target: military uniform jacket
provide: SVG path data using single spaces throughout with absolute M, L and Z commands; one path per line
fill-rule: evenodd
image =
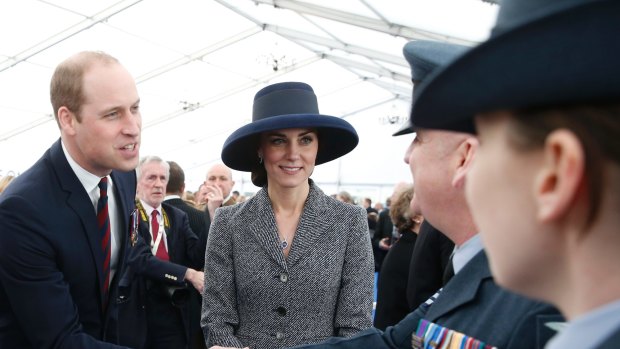
M 202 326 L 208 339 L 208 347 L 215 345 L 238 347 L 249 346 L 253 349 L 276 348 L 321 341 L 333 336 L 348 336 L 370 327 L 373 296 L 374 269 L 366 213 L 362 208 L 340 202 L 326 195 L 310 180 L 310 189 L 288 257 L 282 253 L 274 215 L 266 188 L 261 189 L 254 197 L 243 203 L 218 209 L 209 234 L 205 264 L 205 289 L 203 305 Z
M 411 348 L 411 336 L 416 331 L 420 319 L 424 319 L 475 338 L 489 345 L 504 349 L 543 349 L 545 344 L 555 333 L 544 325 L 548 322 L 564 321 L 557 310 L 548 304 L 534 301 L 504 290 L 495 284 L 490 272 L 485 252 L 481 251 L 454 276 L 443 289 L 436 301 L 429 308 L 423 305 L 396 325 L 383 332 L 376 329 L 369 329 L 348 340 L 334 339 L 322 344 L 307 346 L 303 348 Z

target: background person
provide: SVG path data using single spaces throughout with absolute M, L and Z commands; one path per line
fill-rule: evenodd
M 200 241 L 190 228 L 188 218 L 186 213 L 164 202 L 169 173 L 169 164 L 156 156 L 143 157 L 137 169 L 138 180 L 136 205 L 139 216 L 138 232 L 151 249 L 151 253 L 164 262 L 165 269 L 159 271 L 166 279 L 185 280 L 188 285 L 174 286 L 151 277 L 145 273 L 137 273 L 127 276 L 138 290 L 138 295 L 131 299 L 137 312 L 132 314 L 124 313 L 138 323 L 146 323 L 146 333 L 134 332 L 132 338 L 127 338 L 128 342 L 137 347 L 153 349 L 186 348 L 190 341 L 192 325 L 197 326 L 197 318 L 191 316 L 191 291 L 188 286 L 201 292 L 204 284 L 204 274 L 200 269 L 204 262 L 206 235 Z
M 209 234 L 205 266 L 205 287 L 202 324 L 210 346 L 223 347 L 279 348 L 304 343 L 319 342 L 333 335 L 350 336 L 370 326 L 374 283 L 372 255 L 368 232 L 366 212 L 360 207 L 340 202 L 324 194 L 309 178 L 315 166 L 338 158 L 352 150 L 358 144 L 358 136 L 350 124 L 339 118 L 319 114 L 316 97 L 311 87 L 305 83 L 289 82 L 267 86 L 257 93 L 254 100 L 253 122 L 238 129 L 226 140 L 222 152 L 222 161 L 235 170 L 252 172 L 252 182 L 263 189 L 244 203 L 218 209 Z
M 410 311 L 407 299 L 407 285 L 409 276 L 410 262 L 417 237 L 423 218 L 414 197 L 414 185 L 410 184 L 400 190 L 394 196 L 390 210 L 391 219 L 399 234 L 399 238 L 391 245 L 380 270 L 377 285 L 377 299 L 375 315 L 373 323 L 376 328 L 384 330 L 389 326 L 394 325 L 404 318 Z

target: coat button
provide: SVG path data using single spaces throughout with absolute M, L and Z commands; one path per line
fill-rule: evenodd
M 281 273 L 280 276 L 280 281 L 284 283 L 286 283 L 288 280 L 288 275 L 285 273 Z
M 276 339 L 281 340 L 285 338 L 285 334 L 280 332 L 277 332 L 276 335 Z
M 280 316 L 284 316 L 288 313 L 287 312 L 286 308 L 285 308 L 281 306 L 277 308 L 276 307 L 276 311 Z

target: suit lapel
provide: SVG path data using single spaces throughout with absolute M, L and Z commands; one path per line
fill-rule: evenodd
M 434 321 L 448 313 L 454 311 L 460 307 L 474 300 L 482 283 L 486 279 L 491 278 L 491 274 L 488 265 L 488 261 L 484 251 L 480 251 L 477 255 L 472 258 L 449 282 L 443 289 L 440 295 L 428 310 L 424 318 L 430 321 Z
M 102 272 L 103 268 L 104 254 L 101 248 L 101 238 L 98 231 L 96 213 L 95 209 L 87 193 L 78 178 L 69 165 L 63 152 L 60 140 L 51 147 L 50 152 L 52 163 L 62 190 L 67 193 L 67 205 L 74 211 L 81 221 L 85 235 L 89 244 L 92 256 L 96 266 L 96 270 L 98 277 L 101 302 L 103 303 L 103 285 L 104 281 Z
M 291 266 L 298 262 L 303 255 L 311 250 L 316 241 L 327 229 L 326 225 L 329 220 L 325 219 L 325 214 L 324 210 L 325 206 L 323 193 L 311 180 L 309 194 L 304 207 L 292 244 L 287 263 Z
M 166 235 L 166 240 L 168 248 L 168 255 L 171 261 L 173 261 L 173 256 L 175 249 L 176 244 L 178 237 L 179 233 L 172 233 L 180 231 L 176 226 L 175 216 L 175 212 L 173 212 L 172 206 L 166 207 L 165 208 L 162 202 L 162 209 L 165 211 L 169 221 L 170 226 L 166 229 L 165 227 Z
M 249 210 L 250 214 L 256 219 L 247 227 L 260 246 L 265 250 L 267 254 L 283 268 L 287 270 L 286 262 L 283 254 L 279 246 L 279 241 L 277 227 L 271 204 L 266 189 L 264 188 L 257 193 L 254 201 Z
M 127 241 L 130 230 L 130 222 L 129 224 L 130 213 L 134 210 L 135 206 L 134 196 L 135 189 L 126 188 L 128 185 L 123 181 L 120 175 L 113 171 L 110 175 L 113 181 L 114 193 L 119 214 L 120 234 L 118 243 L 120 247 L 118 265 L 119 271 L 124 264 L 124 258 L 126 253 Z

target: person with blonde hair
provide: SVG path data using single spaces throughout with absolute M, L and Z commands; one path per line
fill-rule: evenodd
M 1 177 L 0 180 L 0 194 L 4 191 L 13 180 L 16 177 L 12 174 L 8 174 L 6 175 Z

